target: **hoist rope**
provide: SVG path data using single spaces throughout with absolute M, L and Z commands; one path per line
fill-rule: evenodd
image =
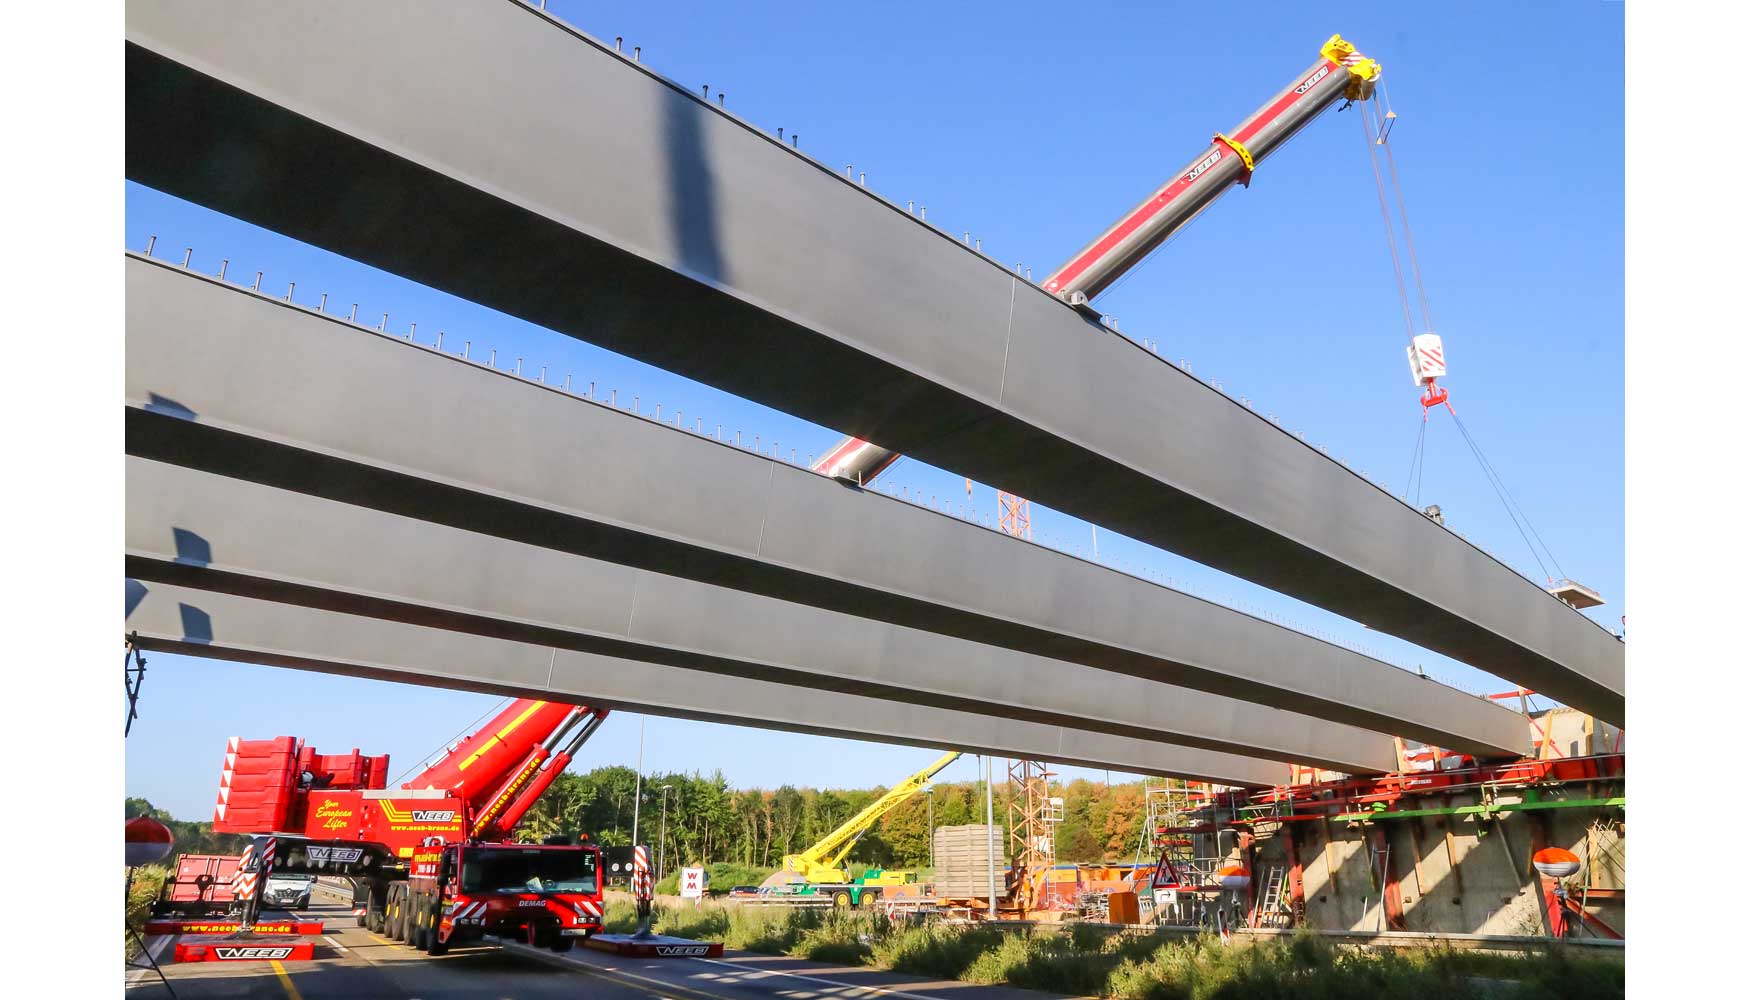
M 1384 181 L 1380 170 L 1371 123 L 1363 101 L 1363 111 L 1360 117 L 1363 127 L 1364 143 L 1366 147 L 1376 183 L 1376 191 L 1391 258 L 1396 286 L 1404 319 L 1407 339 L 1413 345 L 1415 333 L 1414 322 L 1396 239 L 1395 231 L 1387 204 Z
M 1414 243 L 1394 156 L 1386 133 L 1384 113 L 1377 98 L 1370 114 L 1365 101 L 1362 110 L 1363 133 L 1376 184 L 1376 190 L 1407 333 L 1413 348 L 1415 333 L 1414 321 L 1393 222 L 1387 202 L 1385 176 L 1381 173 L 1376 146 L 1384 146 L 1389 177 L 1404 234 L 1404 256 L 1408 256 L 1425 331 L 1432 331 L 1431 310 Z M 1565 578 L 1566 574 L 1524 510 L 1512 496 L 1505 483 L 1456 413 L 1452 411 L 1455 423 L 1497 497 L 1548 581 L 1550 564 Z M 1421 485 L 1426 463 L 1427 412 L 1425 406 L 1404 495 L 1420 509 Z
M 1424 331 L 1430 331 L 1434 329 L 1428 297 L 1422 275 L 1398 175 L 1395 166 L 1395 158 L 1389 138 L 1384 129 L 1384 118 L 1380 117 L 1378 129 L 1378 144 L 1384 148 L 1391 184 L 1395 197 L 1404 234 L 1405 246 L 1420 304 Z M 1381 114 L 1375 100 L 1375 114 Z

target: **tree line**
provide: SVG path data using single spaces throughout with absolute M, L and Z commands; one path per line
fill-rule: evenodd
M 753 868 L 777 868 L 785 854 L 798 853 L 858 813 L 887 789 L 824 789 L 786 785 L 773 789 L 731 789 L 721 774 L 646 774 L 639 796 L 637 775 L 630 767 L 612 766 L 561 775 L 525 817 L 517 832 L 520 838 L 533 842 L 555 834 L 586 834 L 602 845 L 630 845 L 636 802 L 639 839 L 663 855 L 670 869 L 681 864 L 731 863 Z M 1129 861 L 1134 858 L 1144 819 L 1144 787 L 1140 782 L 1111 785 L 1080 779 L 1053 787 L 1053 794 L 1063 797 L 1063 819 L 1054 832 L 1059 862 Z M 929 864 L 931 816 L 936 827 L 985 822 L 983 782 L 936 782 L 930 792 L 915 794 L 885 815 L 858 843 L 849 860 L 868 866 L 917 867 Z M 1009 821 L 1007 782 L 993 785 L 994 819 L 1007 832 Z
M 731 789 L 721 774 L 646 774 L 640 797 L 634 769 L 608 765 L 581 773 L 563 772 L 525 817 L 517 831 L 518 838 L 532 843 L 555 834 L 590 836 L 597 843 L 616 847 L 631 844 L 636 802 L 639 839 L 661 853 L 668 869 L 685 864 L 731 863 L 749 868 L 777 868 L 786 854 L 800 852 L 866 807 L 887 789 L 823 789 L 785 785 L 772 789 Z M 1053 787 L 1053 794 L 1063 797 L 1063 819 L 1054 832 L 1059 862 L 1129 861 L 1134 858 L 1144 818 L 1144 786 L 1140 783 L 1107 784 L 1080 779 Z M 858 843 L 848 858 L 859 865 L 920 868 L 929 864 L 931 818 L 936 827 L 984 823 L 984 784 L 976 782 L 938 782 L 889 811 Z M 209 822 L 176 820 L 141 797 L 126 799 L 126 818 L 148 814 L 168 824 L 176 838 L 175 853 L 239 855 L 248 838 L 213 832 Z M 994 821 L 1007 833 L 1009 821 L 1007 782 L 993 785 Z

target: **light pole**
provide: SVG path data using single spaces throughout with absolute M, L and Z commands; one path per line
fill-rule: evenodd
M 660 882 L 666 873 L 665 862 L 666 828 L 667 798 L 672 786 L 668 784 L 660 786 L 663 796 L 663 804 L 661 825 L 659 833 L 659 855 L 657 867 L 657 878 Z
M 995 847 L 996 837 L 993 814 L 992 789 L 992 771 L 991 758 L 986 754 L 983 759 L 985 785 L 987 840 L 987 855 L 989 870 L 989 904 L 988 915 L 991 920 L 996 920 L 998 911 L 996 889 Z
M 932 870 L 932 880 L 934 877 L 935 862 L 933 833 L 934 829 L 933 810 L 933 798 L 934 786 L 932 785 L 925 789 L 928 808 L 929 851 L 929 864 Z
M 634 804 L 634 815 L 632 827 L 631 840 L 634 847 L 638 846 L 638 832 L 641 798 L 642 768 L 642 757 L 644 746 L 644 717 L 640 715 L 640 728 L 636 772 Z

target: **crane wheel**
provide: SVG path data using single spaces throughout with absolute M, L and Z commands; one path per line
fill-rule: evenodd
M 411 914 L 413 925 L 413 932 L 409 935 L 410 943 L 415 949 L 424 950 L 428 932 L 429 913 L 425 895 L 421 893 L 415 893 L 412 900 Z
M 405 883 L 397 883 L 391 890 L 391 900 L 389 922 L 391 939 L 398 942 L 406 940 L 407 893 Z
M 425 915 L 420 948 L 429 951 L 430 945 L 437 935 L 441 912 L 436 902 L 434 894 L 427 894 L 425 898 L 424 911 Z
M 854 904 L 850 894 L 847 890 L 836 890 L 832 896 L 832 906 L 836 909 L 846 909 L 851 908 Z
M 426 929 L 420 945 L 429 956 L 440 956 L 448 952 L 448 943 L 440 941 L 441 922 L 444 910 L 440 894 L 435 893 L 426 897 L 425 905 L 426 921 Z

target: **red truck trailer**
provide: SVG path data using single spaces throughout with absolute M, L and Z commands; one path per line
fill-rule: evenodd
M 158 898 L 151 907 L 151 915 L 155 917 L 175 915 L 204 916 L 228 913 L 235 904 L 235 895 L 231 885 L 241 858 L 232 856 L 180 854 L 170 878 L 166 879 Z

